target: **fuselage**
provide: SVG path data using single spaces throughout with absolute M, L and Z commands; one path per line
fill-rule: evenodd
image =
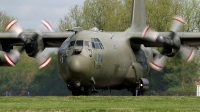
M 152 57 L 151 49 L 146 48 L 141 45 L 135 49 L 132 47 L 130 40 L 126 37 L 127 33 L 126 32 L 112 33 L 101 32 L 89 31 L 81 31 L 75 34 L 68 38 L 63 43 L 59 50 L 58 55 L 58 64 L 59 72 L 62 78 L 67 84 L 69 86 L 83 87 L 88 86 L 92 86 L 98 89 L 105 88 L 110 88 L 121 89 L 131 87 L 135 87 L 139 82 L 140 78 L 144 78 L 147 76 L 149 69 L 148 62 Z

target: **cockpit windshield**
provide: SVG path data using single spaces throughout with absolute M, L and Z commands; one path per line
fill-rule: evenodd
M 76 42 L 76 46 L 83 46 L 83 40 L 77 40 Z

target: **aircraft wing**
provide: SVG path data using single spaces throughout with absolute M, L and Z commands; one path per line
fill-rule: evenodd
M 74 34 L 74 32 L 54 32 L 56 33 L 52 32 L 54 33 L 50 32 L 44 32 L 46 33 L 42 33 L 42 36 L 45 47 L 60 47 L 60 46 L 64 41 L 65 39 Z M 19 37 L 18 39 L 18 35 L 15 33 L 0 33 L 0 41 L 2 45 L 20 46 L 24 45 L 23 44 L 23 42 Z M 25 33 L 26 36 L 34 34 L 32 33 Z
M 60 47 L 63 42 L 69 37 L 75 33 L 73 32 L 59 32 L 55 33 L 57 32 L 53 33 L 49 32 L 47 33 L 43 33 L 42 36 L 44 42 L 47 48 L 48 47 Z
M 177 32 L 176 34 L 179 38 L 180 36 L 181 42 L 182 44 L 191 46 L 195 47 L 196 46 L 200 46 L 200 33 L 198 32 Z M 127 35 L 131 41 L 132 42 L 136 44 L 144 44 L 144 46 L 149 47 L 161 47 L 164 45 L 155 42 L 151 42 L 142 38 L 142 32 L 136 32 L 134 33 L 135 32 L 131 33 L 127 34 Z M 170 32 L 158 32 L 160 36 L 167 37 L 168 37 L 169 33 Z

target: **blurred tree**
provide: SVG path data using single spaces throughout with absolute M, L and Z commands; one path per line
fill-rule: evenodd
M 7 26 L 8 22 L 12 20 L 13 18 L 13 17 L 8 15 L 6 12 L 2 11 L 0 11 L 0 32 L 5 32 L 6 24 Z
M 46 68 L 43 70 L 39 70 L 35 75 L 31 83 L 30 84 L 29 91 L 30 91 L 32 95 L 43 95 L 41 96 L 50 95 L 71 95 L 71 92 L 69 92 L 66 85 L 59 75 L 56 63 L 57 63 L 57 56 L 54 54 L 52 54 L 51 57 L 52 57 L 52 61 L 50 65 Z
M 128 4 L 132 1 L 128 0 L 86 0 L 83 7 L 74 6 L 70 11 L 70 13 L 63 18 L 65 19 L 60 19 L 59 26 L 59 30 L 61 31 L 65 31 L 65 29 L 66 29 L 73 26 L 81 26 L 85 29 L 89 29 L 93 27 L 97 27 L 101 29 L 103 29 L 107 31 L 124 31 L 129 25 L 129 20 L 131 19 L 127 19 L 127 17 L 130 18 L 130 8 L 128 9 L 127 7 L 127 6 L 132 7 L 129 5 Z M 128 10 L 128 13 L 123 13 L 127 11 L 127 8 Z
M 58 27 L 59 32 L 60 31 L 66 31 L 66 29 L 68 29 L 79 26 L 82 26 L 83 21 L 82 16 L 82 8 L 77 5 L 76 5 L 70 9 L 70 14 L 69 12 L 68 16 L 65 16 L 64 19 L 60 19 Z
M 188 63 L 182 59 L 181 59 L 179 55 L 173 58 L 168 59 L 168 64 L 166 66 L 167 71 L 164 77 L 164 79 L 168 84 L 164 87 L 168 88 L 167 91 L 168 94 L 177 95 L 175 94 L 182 95 L 195 95 L 196 91 L 196 87 L 195 83 L 194 83 L 199 76 L 200 76 L 199 72 L 199 68 L 198 65 L 200 65 L 200 56 L 198 55 L 196 56 L 192 62 Z
M 84 2 L 83 11 L 83 19 L 86 21 L 83 21 L 83 24 L 84 28 L 88 29 L 94 27 L 98 27 L 99 29 L 103 29 L 106 31 L 123 31 L 128 28 L 130 19 L 127 19 L 126 13 L 124 12 L 127 12 L 126 9 L 127 1 L 121 0 L 87 0 Z M 130 9 L 127 11 L 130 12 Z M 128 17 L 129 18 L 130 16 Z
M 0 67 L 1 74 L 0 83 L 0 90 L 1 92 L 5 92 L 7 90 L 11 92 L 13 96 L 14 95 L 22 95 L 26 94 L 27 90 L 29 87 L 29 85 L 32 81 L 35 74 L 39 69 L 36 67 L 38 67 L 36 61 L 35 63 L 35 59 L 33 58 L 28 57 L 26 53 L 24 51 L 21 55 L 20 60 L 16 66 L 14 67 Z

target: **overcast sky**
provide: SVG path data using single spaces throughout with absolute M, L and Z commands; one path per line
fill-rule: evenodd
M 9 15 L 17 18 L 21 26 L 25 29 L 29 28 L 32 29 L 37 29 L 40 24 L 40 20 L 43 19 L 47 20 L 52 26 L 56 28 L 58 25 L 60 18 L 62 18 L 68 13 L 70 8 L 77 4 L 78 5 L 82 6 L 85 0 L 0 0 L 0 11 L 4 11 Z

